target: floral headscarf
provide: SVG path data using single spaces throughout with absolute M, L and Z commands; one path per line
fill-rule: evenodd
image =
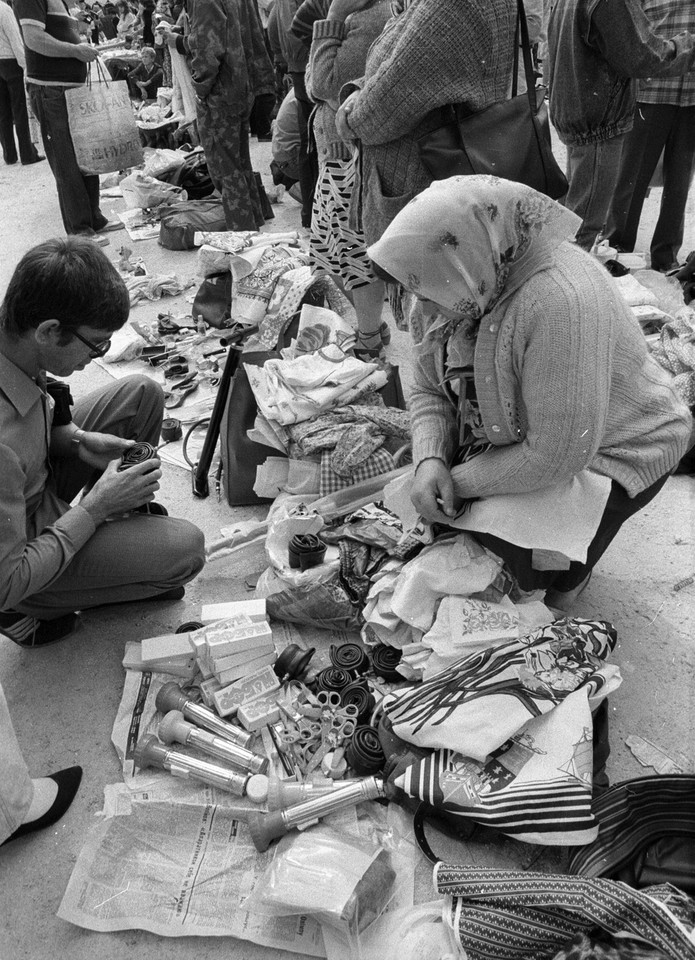
M 368 256 L 419 298 L 428 300 L 456 314 L 456 320 L 441 316 L 432 320 L 422 334 L 422 348 L 427 349 L 449 338 L 459 323 L 477 324 L 483 316 L 535 274 L 552 263 L 554 248 L 564 240 L 573 238 L 581 222 L 580 218 L 559 204 L 525 185 L 485 175 L 455 177 L 434 183 L 411 201 L 395 218 L 378 241 L 368 248 Z

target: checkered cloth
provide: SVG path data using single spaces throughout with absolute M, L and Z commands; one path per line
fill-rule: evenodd
M 331 462 L 333 450 L 324 450 L 321 457 L 319 496 L 323 497 L 364 480 L 374 478 L 395 469 L 396 465 L 393 456 L 386 450 L 382 448 L 377 450 L 355 469 L 350 477 L 342 477 L 332 469 Z
M 643 0 L 642 5 L 645 13 L 651 22 L 654 32 L 661 38 L 670 39 L 682 31 L 695 32 L 695 3 L 691 0 Z M 638 82 L 637 101 L 654 104 L 669 104 L 683 107 L 695 106 L 695 72 L 690 71 L 681 76 L 642 79 Z

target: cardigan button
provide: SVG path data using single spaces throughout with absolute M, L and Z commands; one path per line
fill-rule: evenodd
M 499 425 L 492 425 L 492 431 L 496 433 L 499 433 L 501 429 Z
M 496 332 L 498 328 L 496 324 L 491 324 L 489 328 L 489 331 L 492 333 Z
M 493 377 L 489 375 L 485 377 L 485 383 L 491 383 L 493 378 L 491 378 Z

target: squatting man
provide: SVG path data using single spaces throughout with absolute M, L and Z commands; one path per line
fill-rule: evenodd
M 146 376 L 126 377 L 73 403 L 66 384 L 52 379 L 68 377 L 108 351 L 111 335 L 125 324 L 129 313 L 129 292 L 114 266 L 92 240 L 75 236 L 50 240 L 31 249 L 17 264 L 0 310 L 0 634 L 23 646 L 39 646 L 61 639 L 76 627 L 76 611 L 102 605 L 149 599 L 181 599 L 184 584 L 196 576 L 204 564 L 203 532 L 186 520 L 170 518 L 155 500 L 162 466 L 156 457 L 119 472 L 121 455 L 138 440 L 158 444 L 164 407 L 161 387 Z

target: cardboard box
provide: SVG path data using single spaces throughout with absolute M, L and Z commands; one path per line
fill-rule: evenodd
M 237 718 L 244 728 L 250 732 L 256 732 L 266 725 L 278 722 L 281 715 L 277 702 L 278 692 L 272 691 L 238 707 Z
M 153 665 L 159 661 L 169 661 L 173 659 L 188 659 L 193 655 L 188 634 L 170 634 L 142 639 L 142 661 Z
M 234 715 L 240 706 L 259 697 L 279 689 L 280 685 L 279 680 L 270 665 L 266 665 L 261 668 L 229 685 L 214 692 L 212 696 L 216 710 L 223 717 Z
M 217 620 L 226 619 L 241 614 L 245 614 L 255 621 L 266 620 L 266 604 L 264 598 L 247 600 L 231 601 L 226 603 L 203 605 L 200 619 L 205 625 Z
M 276 658 L 276 654 L 274 650 L 240 665 L 221 671 L 216 671 L 215 676 L 222 684 L 227 685 L 258 670 L 262 666 L 274 663 Z
M 215 632 L 215 636 L 208 636 L 206 642 L 207 653 L 210 658 L 217 659 L 263 648 L 273 645 L 272 632 L 269 624 L 265 621 L 254 622 L 249 620 L 248 624 Z

